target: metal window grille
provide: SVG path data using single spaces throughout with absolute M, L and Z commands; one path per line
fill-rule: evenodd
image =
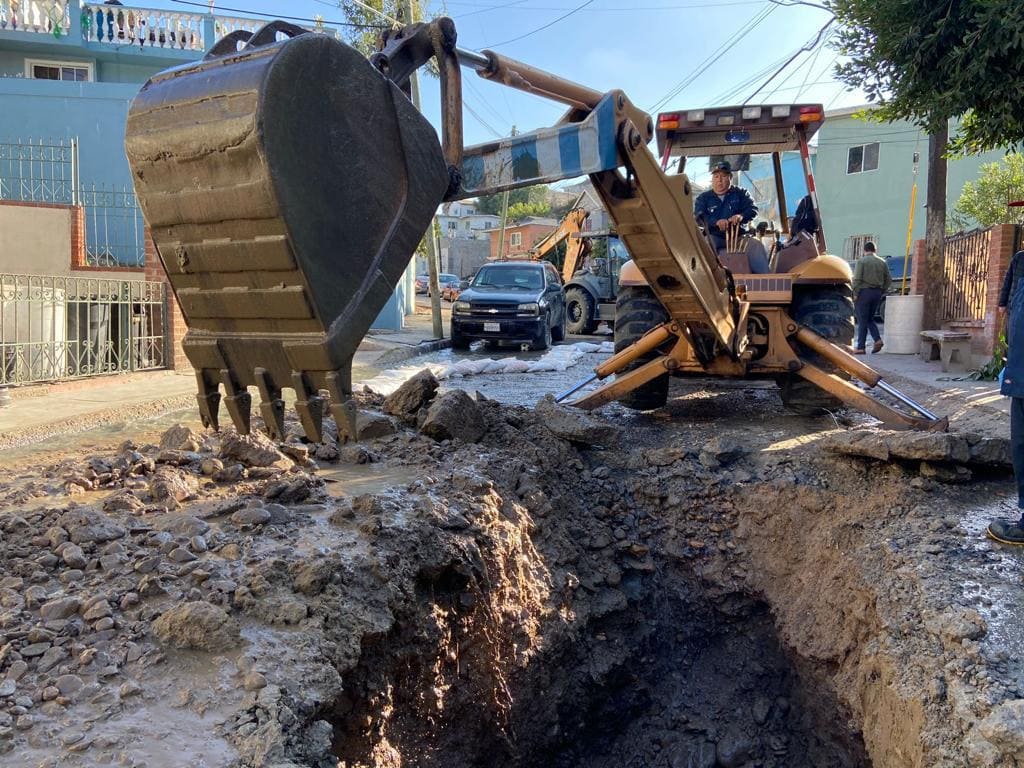
M 167 326 L 164 284 L 160 282 L 0 273 L 0 385 L 21 384 L 165 368 L 166 351 L 165 330 Z
M 875 235 L 869 234 L 864 234 L 860 235 L 852 235 L 847 238 L 844 245 L 844 258 L 850 262 L 854 262 L 860 258 L 863 254 L 864 246 L 867 242 L 873 242 L 877 249 L 879 244 Z
M 0 143 L 0 200 L 64 204 L 71 205 L 77 204 L 77 171 L 78 145 L 77 140 L 34 140 Z
M 985 315 L 987 282 L 991 228 L 960 233 L 946 238 L 944 248 L 944 276 L 942 310 L 942 320 L 951 321 L 983 320 Z
M 141 266 L 144 262 L 144 220 L 134 191 L 128 187 L 99 186 L 94 184 L 80 190 L 79 196 L 84 209 L 87 264 L 99 266 Z

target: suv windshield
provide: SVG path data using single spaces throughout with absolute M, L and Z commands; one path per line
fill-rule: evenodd
M 475 287 L 490 287 L 507 289 L 538 290 L 543 287 L 543 280 L 542 267 L 530 265 L 489 265 L 481 268 L 471 284 Z

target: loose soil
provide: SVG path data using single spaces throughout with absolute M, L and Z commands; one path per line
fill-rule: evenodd
M 179 428 L 78 454 L 19 460 L 0 487 L 0 761 L 5 766 L 237 766 L 382 768 L 446 766 L 604 767 L 1015 766 L 1024 763 L 1024 717 L 1019 556 L 983 542 L 978 525 L 1011 490 L 1004 478 L 986 477 L 951 487 L 919 477 L 914 466 L 828 456 L 815 447 L 837 422 L 786 416 L 766 389 L 685 392 L 659 413 L 637 414 L 612 407 L 599 417 L 477 400 L 486 431 L 479 442 L 435 441 L 396 419 L 380 438 L 353 447 L 304 444 L 294 423 L 284 444 Z M 361 406 L 377 412 L 381 398 L 366 393 Z

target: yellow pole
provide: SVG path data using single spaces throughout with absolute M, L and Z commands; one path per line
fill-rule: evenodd
M 903 273 L 901 281 L 901 295 L 906 295 L 907 289 L 907 276 L 911 254 L 912 231 L 915 213 L 917 190 L 917 180 L 919 165 L 919 153 L 915 147 L 914 157 L 913 174 L 913 183 L 910 201 Z M 920 131 L 918 134 L 918 143 L 920 139 Z

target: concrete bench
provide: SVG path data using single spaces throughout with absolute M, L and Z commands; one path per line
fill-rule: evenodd
M 970 363 L 970 348 L 971 334 L 966 332 L 929 330 L 920 332 L 922 339 L 921 343 L 920 356 L 925 361 L 939 360 L 943 371 L 957 370 L 966 371 Z

